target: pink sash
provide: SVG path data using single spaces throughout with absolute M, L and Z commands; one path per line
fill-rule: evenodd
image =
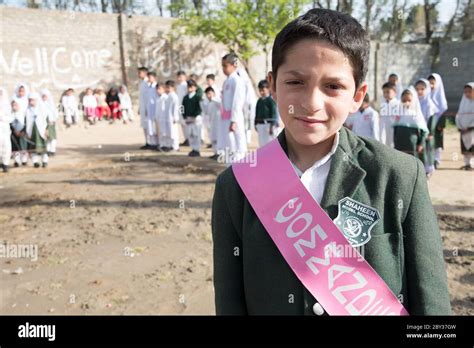
M 276 138 L 265 146 L 259 149 L 255 157 L 257 165 L 245 159 L 232 165 L 233 172 L 241 188 L 266 230 L 293 271 L 303 284 L 330 315 L 409 315 L 384 281 L 376 272 L 350 244 L 331 219 L 313 198 L 301 182 L 289 160 Z M 332 255 L 329 248 L 335 245 L 345 247 L 341 250 L 352 250 L 351 256 L 341 255 Z

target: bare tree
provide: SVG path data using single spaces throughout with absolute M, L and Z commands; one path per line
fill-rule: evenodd
M 437 1 L 430 2 L 430 0 L 424 0 L 424 5 L 425 25 L 425 39 L 426 43 L 430 43 L 431 42 L 431 38 L 434 32 L 431 26 L 431 14 L 432 12 L 440 2 L 440 0 L 435 0 Z

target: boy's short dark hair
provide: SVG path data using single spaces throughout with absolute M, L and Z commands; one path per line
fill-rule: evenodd
M 162 82 L 157 82 L 156 85 L 156 87 L 154 88 L 158 89 L 159 87 L 163 87 L 166 85 Z
M 258 85 L 258 89 L 270 88 L 269 87 L 269 82 L 266 80 L 263 80 L 259 81 Z
M 176 75 L 178 76 L 178 77 L 182 75 L 186 75 L 186 74 L 183 70 L 179 70 Z
M 387 89 L 385 88 L 392 89 L 395 91 L 396 91 L 396 85 L 394 83 L 390 82 L 387 82 L 383 84 L 382 89 Z
M 156 78 L 156 76 L 157 76 L 155 72 L 151 71 L 150 72 L 149 71 L 147 75 L 150 76 L 152 76 Z
M 206 74 L 206 79 L 210 79 L 215 80 L 215 75 L 213 74 L 208 74 L 207 76 Z
M 144 66 L 141 67 L 140 68 L 139 66 L 138 71 L 141 71 L 148 72 L 148 68 L 144 67 Z
M 187 82 L 187 86 L 190 87 L 197 87 L 197 85 L 196 81 L 192 80 L 194 79 L 189 79 Z
M 222 57 L 222 60 L 226 62 L 227 63 L 234 65 L 238 63 L 238 56 L 234 52 L 230 52 Z
M 174 88 L 175 86 L 175 81 L 173 80 L 167 80 L 165 83 L 166 86 Z
M 398 79 L 398 75 L 394 73 L 391 73 L 389 76 L 389 78 L 396 77 L 394 78 Z
M 209 88 L 208 86 L 205 90 L 206 95 L 209 91 L 210 92 L 216 93 L 215 92 L 213 88 L 209 86 Z
M 302 39 L 318 39 L 329 43 L 337 47 L 348 57 L 352 67 L 354 80 L 357 88 L 362 84 L 367 73 L 370 48 L 370 42 L 366 32 L 357 20 L 347 14 L 331 10 L 318 8 L 310 10 L 303 15 L 288 23 L 277 35 L 274 42 L 272 52 L 272 73 L 276 82 L 278 68 L 284 63 L 286 54 L 291 47 Z

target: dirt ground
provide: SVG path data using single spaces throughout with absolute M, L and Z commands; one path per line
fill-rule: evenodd
M 58 154 L 50 159 L 50 167 L 36 169 L 31 166 L 13 169 L 6 175 L 0 175 L 0 242 L 4 244 L 38 245 L 38 259 L 34 261 L 24 258 L 0 258 L 0 314 L 214 314 L 212 275 L 211 205 L 215 176 L 225 167 L 207 158 L 190 158 L 186 156 L 188 148 L 177 154 L 167 154 L 140 150 L 143 134 L 137 122 L 130 125 L 116 124 L 110 125 L 103 122 L 95 126 L 81 124 L 66 130 L 60 126 Z M 430 191 L 442 231 L 453 309 L 456 314 L 474 314 L 474 277 L 473 273 L 474 251 L 474 173 L 457 170 L 463 164 L 459 149 L 459 134 L 451 128 L 447 133 L 442 166 L 429 182 Z M 212 155 L 204 150 L 203 156 Z

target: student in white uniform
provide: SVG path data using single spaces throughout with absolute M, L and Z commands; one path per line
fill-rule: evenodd
M 28 159 L 27 143 L 26 134 L 26 109 L 24 112 L 20 110 L 20 106 L 14 98 L 11 102 L 11 117 L 12 119 L 11 124 L 12 136 L 11 134 L 12 149 L 14 161 L 14 166 L 18 167 L 21 165 L 26 166 Z
M 352 125 L 351 130 L 357 135 L 379 140 L 380 133 L 379 130 L 379 120 L 380 118 L 378 112 L 370 106 L 370 101 L 369 96 L 370 95 L 366 94 L 360 108 L 357 112 L 353 114 Z
M 464 156 L 464 166 L 460 169 L 469 170 L 473 170 L 473 165 L 472 160 L 474 157 L 474 82 L 469 82 L 464 87 L 464 92 L 456 117 L 455 121 L 461 136 L 461 151 Z
M 29 90 L 28 86 L 24 83 L 23 84 L 22 82 L 17 84 L 14 91 L 14 95 L 12 99 L 13 100 L 17 103 L 18 107 L 18 112 L 21 113 L 25 114 L 28 106 L 28 100 Z
M 221 123 L 217 143 L 219 154 L 223 151 L 228 152 L 230 161 L 238 160 L 244 157 L 247 150 L 247 144 L 244 113 L 244 109 L 246 93 L 245 81 L 237 74 L 238 62 L 238 56 L 234 53 L 228 53 L 222 59 L 222 65 L 223 71 L 227 78 L 224 83 L 222 93 Z
M 64 116 L 64 121 L 68 129 L 72 125 L 76 124 L 78 121 L 78 104 L 75 96 L 74 95 L 74 89 L 70 88 L 66 90 L 66 94 L 62 97 L 61 102 L 63 110 Z
M 209 103 L 209 99 L 207 97 L 203 96 L 201 103 L 201 107 L 203 120 L 203 129 L 205 129 L 207 137 L 209 140 L 210 144 L 208 144 L 207 148 L 213 148 L 212 131 L 213 133 L 212 126 L 212 122 L 211 117 L 207 112 L 207 107 Z M 207 84 L 206 90 L 208 89 L 207 88 L 211 87 L 215 94 L 216 89 L 215 82 L 215 75 L 213 74 L 209 74 L 206 76 Z M 215 95 L 214 98 L 216 98 Z
M 147 103 L 147 90 L 148 88 L 147 83 L 148 77 L 147 79 L 148 69 L 145 67 L 138 68 L 139 90 L 139 110 L 138 110 L 140 117 L 140 123 L 141 127 L 144 131 L 145 143 L 140 149 L 148 149 L 151 147 L 148 143 L 148 137 L 147 126 L 148 124 L 146 115 Z
M 430 84 L 431 90 L 431 98 L 434 104 L 436 105 L 437 111 L 435 114 L 436 125 L 435 132 L 435 167 L 437 168 L 441 163 L 441 155 L 444 145 L 444 138 L 443 134 L 446 123 L 446 117 L 442 115 L 448 108 L 447 100 L 445 96 L 444 85 L 441 76 L 436 73 L 432 73 L 428 78 Z
M 148 72 L 148 77 L 146 93 L 146 121 L 147 139 L 148 149 L 157 149 L 158 143 L 158 138 L 155 115 L 156 111 L 156 103 L 158 95 L 156 91 L 156 73 L 152 72 Z
M 400 100 L 401 96 L 402 93 L 404 89 L 402 83 L 401 77 L 399 74 L 395 73 L 391 73 L 388 77 L 387 81 L 390 82 L 394 84 L 396 88 L 396 95 L 398 100 Z
M 221 102 L 216 96 L 215 90 L 210 86 L 205 89 L 205 98 L 207 101 L 205 105 L 205 114 L 208 116 L 210 125 L 210 137 L 213 154 L 210 158 L 216 160 L 217 160 L 219 156 L 217 152 L 217 138 L 219 127 L 219 123 L 221 119 L 220 108 L 221 110 Z
M 184 98 L 188 93 L 187 78 L 187 74 L 183 71 L 181 70 L 177 72 L 177 79 L 176 92 L 178 96 L 180 104 L 181 105 Z M 183 143 L 179 145 L 181 146 L 189 146 L 189 142 L 188 137 L 186 124 L 182 115 L 181 113 L 181 115 L 180 122 L 183 135 L 184 139 L 185 139 Z
M 0 86 L 0 160 L 3 172 L 8 172 L 11 157 L 12 153 L 11 132 L 10 123 L 12 122 L 11 113 L 11 108 L 9 100 L 6 89 Z
M 47 115 L 42 104 L 38 93 L 31 93 L 29 96 L 29 105 L 26 112 L 26 134 L 29 142 L 28 145 L 28 150 L 32 152 L 32 160 L 35 168 L 40 167 L 39 158 L 41 157 L 42 166 L 44 169 L 48 164 L 47 141 L 48 137 L 47 125 L 48 127 L 47 119 Z
M 133 122 L 134 118 L 133 109 L 130 95 L 129 95 L 127 87 L 125 85 L 121 85 L 123 86 L 120 86 L 118 95 L 120 103 L 120 108 L 122 116 L 123 123 L 126 124 L 128 121 Z
M 47 150 L 48 156 L 53 156 L 56 154 L 57 144 L 57 140 L 56 123 L 58 119 L 58 113 L 52 95 L 48 89 L 43 89 L 41 92 L 42 106 L 46 115 L 47 120 L 48 124 L 47 129 L 48 129 Z
M 160 127 L 160 135 L 162 140 L 160 140 L 161 150 L 165 152 L 174 151 L 179 151 L 179 133 L 178 126 L 180 122 L 180 109 L 181 103 L 179 102 L 179 98 L 175 90 L 175 81 L 171 80 L 167 80 L 165 84 L 165 91 L 167 95 L 165 106 L 164 117 L 162 125 Z
M 396 116 L 398 116 L 400 111 L 400 105 L 399 101 L 396 96 L 396 87 L 392 82 L 387 82 L 382 86 L 383 92 L 383 96 L 384 100 L 381 105 L 380 114 L 380 121 L 379 125 L 380 129 L 380 137 L 379 141 L 388 146 L 394 148 L 393 133 L 393 124 L 395 121 Z
M 156 103 L 155 118 L 158 129 L 158 142 L 157 151 L 163 151 L 162 147 L 164 146 L 164 140 L 162 136 L 162 132 L 161 129 L 164 125 L 165 121 L 165 113 L 166 103 L 168 96 L 165 92 L 165 83 L 158 82 L 156 86 L 157 98 Z
M 260 97 L 256 103 L 255 114 L 256 114 L 254 122 L 255 128 L 258 134 L 259 143 L 259 147 L 262 147 L 272 140 L 276 138 L 275 128 L 277 124 L 277 107 L 275 102 L 270 95 L 270 87 L 267 80 L 261 80 L 258 85 Z
M 245 88 L 245 95 L 243 109 L 244 120 L 247 145 L 251 143 L 252 130 L 254 126 L 256 112 L 256 108 L 257 100 L 254 88 L 250 79 L 245 69 L 241 67 L 238 67 L 237 72 L 244 82 Z

